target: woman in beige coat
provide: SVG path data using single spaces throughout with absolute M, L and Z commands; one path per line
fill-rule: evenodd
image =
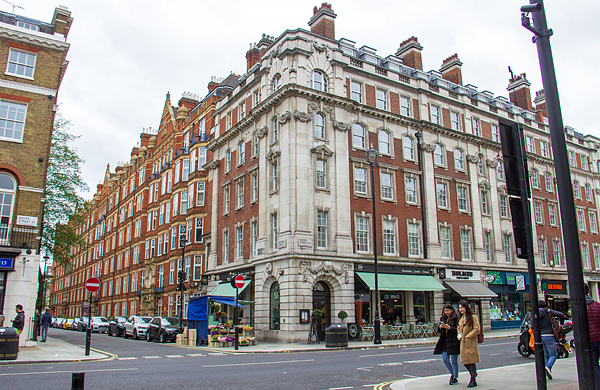
M 478 343 L 477 336 L 480 332 L 480 327 L 478 318 L 473 312 L 468 302 L 462 299 L 459 304 L 459 311 L 462 315 L 458 324 L 458 337 L 460 341 L 460 349 L 461 361 L 470 374 L 470 381 L 467 387 L 469 388 L 477 386 L 476 377 L 476 363 L 480 363 L 480 358 L 478 348 Z

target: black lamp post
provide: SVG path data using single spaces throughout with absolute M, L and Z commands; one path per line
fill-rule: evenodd
M 371 191 L 373 227 L 373 246 L 374 268 L 375 290 L 375 305 L 374 328 L 374 344 L 381 344 L 380 320 L 379 305 L 378 273 L 377 250 L 376 214 L 375 183 L 375 170 L 374 168 L 377 163 L 378 151 L 374 149 L 372 143 L 370 148 L 366 153 L 371 169 Z
M 183 307 L 184 303 L 183 298 L 183 292 L 185 288 L 184 281 L 186 278 L 184 270 L 185 252 L 185 246 L 188 241 L 184 238 L 180 238 L 180 244 L 182 248 L 181 269 L 178 273 L 178 289 L 180 292 L 180 304 L 179 313 L 180 327 L 183 332 Z
M 42 299 L 41 306 L 41 310 L 42 312 L 45 308 L 46 304 L 45 296 L 45 292 L 46 280 L 45 282 L 47 271 L 47 263 L 49 259 L 49 257 L 47 254 L 43 257 L 44 261 L 44 265 L 42 277 L 42 283 L 41 290 L 42 288 L 41 295 L 41 301 Z

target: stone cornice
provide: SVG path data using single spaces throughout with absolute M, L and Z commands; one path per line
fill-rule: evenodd
M 56 97 L 57 93 L 57 90 L 30 84 L 6 80 L 0 80 L 0 87 L 8 88 L 26 92 L 34 93 L 46 96 Z
M 31 43 L 53 49 L 68 50 L 70 44 L 66 42 L 55 39 L 49 37 L 39 36 L 34 33 L 27 33 L 13 29 L 10 29 L 0 25 L 0 37 L 3 37 L 14 40 Z

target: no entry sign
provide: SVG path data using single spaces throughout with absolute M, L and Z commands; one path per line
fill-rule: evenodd
M 85 286 L 87 290 L 91 293 L 98 291 L 100 287 L 100 283 L 99 279 L 93 277 L 86 280 L 88 281 L 85 282 Z
M 244 277 L 241 275 L 236 275 L 234 281 L 235 287 L 239 288 L 243 288 L 245 283 Z

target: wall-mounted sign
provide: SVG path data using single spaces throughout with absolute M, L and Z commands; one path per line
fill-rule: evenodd
M 560 294 L 567 294 L 566 281 L 562 280 L 550 280 L 542 279 L 541 284 L 542 289 L 547 295 Z
M 0 258 L 0 270 L 5 271 L 10 270 L 14 270 L 14 260 L 16 259 L 8 258 Z
M 279 249 L 286 248 L 287 246 L 287 240 L 280 240 L 278 243 L 278 247 Z
M 515 277 L 516 287 L 516 291 L 522 291 L 526 289 L 525 276 L 523 275 L 518 275 Z
M 311 247 L 314 245 L 312 245 L 313 243 L 311 238 L 299 238 L 299 240 L 298 245 L 301 247 Z
M 38 218 L 36 217 L 31 216 L 27 216 L 17 215 L 16 225 L 25 226 L 37 227 L 38 223 Z
M 480 270 L 473 270 L 451 269 L 446 269 L 446 279 L 459 280 L 465 280 L 480 281 Z

